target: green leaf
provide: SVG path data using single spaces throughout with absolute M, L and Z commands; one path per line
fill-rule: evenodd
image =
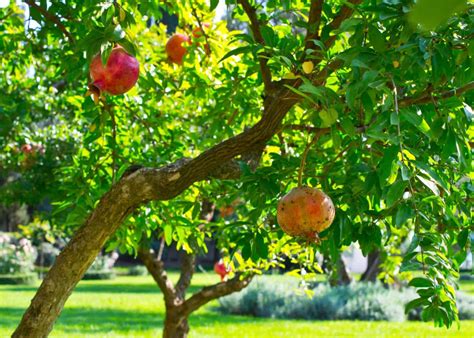
M 109 57 L 113 48 L 113 46 L 111 43 L 107 42 L 105 42 L 101 47 L 101 60 L 103 65 L 106 65 Z
M 389 176 L 391 175 L 392 171 L 392 163 L 396 160 L 399 149 L 399 145 L 394 145 L 384 150 L 384 155 L 378 166 L 378 170 L 377 170 L 381 186 L 385 186 L 385 183 Z
M 405 204 L 402 204 L 398 209 L 395 218 L 395 224 L 398 228 L 399 227 L 404 224 L 405 224 L 406 221 L 414 216 L 414 212 L 412 208 Z
M 410 310 L 417 308 L 420 306 L 429 304 L 428 300 L 424 298 L 418 298 L 411 301 L 405 305 L 405 312 L 407 315 L 409 311 L 410 313 Z
M 467 8 L 467 0 L 418 0 L 414 6 L 408 17 L 410 22 L 415 25 L 418 24 L 425 30 L 433 30 L 448 20 L 452 16 L 463 11 Z
M 373 46 L 376 51 L 381 52 L 385 50 L 385 40 L 384 36 L 374 25 L 370 25 L 368 29 L 368 36 L 372 46 Z
M 247 242 L 242 248 L 242 257 L 246 260 L 250 258 L 252 254 L 252 248 L 250 242 Z
M 390 207 L 396 203 L 402 196 L 407 185 L 407 181 L 396 181 L 395 183 L 391 185 L 387 193 L 386 197 L 386 201 L 387 207 Z
M 466 244 L 470 234 L 470 229 L 464 229 L 458 234 L 457 239 L 458 244 L 461 248 L 465 248 L 466 246 Z
M 173 230 L 171 225 L 166 224 L 164 227 L 164 231 L 165 241 L 168 246 L 172 244 L 173 237 L 172 239 Z
M 246 53 L 253 50 L 253 46 L 242 46 L 244 47 L 239 47 L 232 50 L 225 54 L 219 61 L 219 63 L 232 56 L 234 56 L 240 54 Z
M 441 156 L 442 160 L 445 161 L 456 151 L 456 146 L 457 148 L 455 134 L 448 127 L 446 138 L 444 141 L 444 145 Z
M 333 108 L 328 108 L 327 110 L 323 110 L 319 112 L 319 115 L 322 121 L 321 127 L 325 128 L 330 126 L 337 122 L 338 114 L 337 110 Z
M 219 4 L 219 0 L 210 0 L 210 11 L 214 11 L 218 5 Z
M 259 256 L 259 257 L 264 259 L 268 258 L 269 251 L 268 250 L 268 245 L 265 244 L 264 238 L 261 233 L 257 233 L 256 237 L 255 238 L 256 250 Z
M 433 287 L 434 286 L 432 281 L 430 279 L 423 277 L 416 277 L 411 280 L 408 285 L 411 286 L 419 288 Z
M 415 161 L 415 165 L 423 172 L 428 175 L 440 185 L 445 191 L 449 191 L 449 189 L 446 182 L 428 165 L 419 161 Z
M 438 188 L 434 182 L 421 176 L 422 175 L 416 175 L 417 178 L 427 187 L 437 196 L 441 195 L 440 194 L 440 192 Z
M 428 124 L 424 118 L 411 110 L 405 109 L 403 110 L 402 111 L 402 117 L 408 122 L 414 126 L 427 136 L 432 139 L 432 135 L 431 130 Z

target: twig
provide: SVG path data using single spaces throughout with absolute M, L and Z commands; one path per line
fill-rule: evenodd
M 312 0 L 311 2 L 309 14 L 308 23 L 307 33 L 305 39 L 305 51 L 315 47 L 314 41 L 311 40 L 319 39 L 319 27 L 321 20 L 322 9 L 324 0 Z
M 459 96 L 469 91 L 474 89 L 474 81 L 472 81 L 461 87 L 439 93 L 436 97 L 433 97 L 434 92 L 431 91 L 431 88 L 426 89 L 423 93 L 416 97 L 409 97 L 401 99 L 398 103 L 400 107 L 404 107 L 417 104 L 423 104 L 437 101 L 455 96 Z
M 55 24 L 63 33 L 68 39 L 72 45 L 76 42 L 74 38 L 67 29 L 61 22 L 59 18 L 55 15 L 49 12 L 44 8 L 34 2 L 34 0 L 25 0 L 25 4 L 26 2 L 30 7 L 34 8 L 40 12 L 45 19 Z
M 165 242 L 164 237 L 162 237 L 161 240 L 159 249 L 157 257 L 157 260 L 161 261 L 162 260 L 163 250 L 164 252 Z
M 205 31 L 201 21 L 198 15 L 197 14 L 195 7 L 192 7 L 192 13 L 193 15 L 196 19 L 198 23 L 200 30 L 204 37 L 206 42 L 206 46 L 204 48 L 207 56 L 211 54 L 211 47 L 207 33 Z
M 248 17 L 250 21 L 250 27 L 252 31 L 253 36 L 256 42 L 265 47 L 265 42 L 262 34 L 260 28 L 260 23 L 256 13 L 256 9 L 251 6 L 248 0 L 237 0 L 242 6 Z M 270 89 L 272 85 L 272 76 L 267 64 L 267 55 L 264 54 L 263 57 L 259 57 L 259 61 L 261 70 L 262 79 L 264 83 L 266 89 Z
M 335 30 L 339 28 L 343 21 L 347 19 L 353 14 L 354 10 L 353 6 L 359 5 L 362 1 L 363 0 L 349 0 L 348 3 L 350 3 L 352 6 L 343 5 L 339 12 L 334 18 L 328 25 L 331 29 L 331 31 Z M 332 46 L 337 37 L 337 35 L 332 35 L 324 42 L 326 49 L 327 49 Z
M 117 144 L 116 133 L 117 127 L 115 117 L 112 106 L 105 103 L 104 104 L 104 110 L 107 111 L 111 118 L 112 126 L 112 138 L 113 142 L 112 147 L 112 184 L 114 184 L 116 180 L 116 166 L 117 150 L 116 152 Z
M 305 149 L 302 155 L 301 164 L 298 173 L 298 187 L 302 187 L 302 178 L 307 156 L 310 149 L 318 140 L 321 135 L 325 133 L 323 128 L 315 132 L 313 137 L 311 141 L 307 144 Z

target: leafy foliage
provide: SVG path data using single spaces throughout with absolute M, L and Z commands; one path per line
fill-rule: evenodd
M 396 273 L 422 269 L 425 276 L 412 282 L 418 291 L 417 305 L 425 306 L 424 318 L 449 327 L 457 318 L 454 289 L 459 267 L 471 246 L 469 234 L 472 216 L 472 90 L 473 73 L 472 9 L 463 10 L 461 0 L 429 22 L 419 20 L 427 1 L 399 0 L 366 0 L 357 5 L 353 15 L 334 25 L 346 2 L 327 0 L 322 7 L 320 32 L 305 49 L 309 1 L 279 0 L 259 2 L 256 11 L 263 41 L 258 41 L 246 26 L 248 19 L 238 1 L 228 0 L 231 18 L 246 29 L 229 32 L 225 22 L 213 22 L 208 32 L 190 45 L 182 67 L 167 62 L 164 49 L 168 36 L 164 24 L 149 25 L 149 18 L 160 19 L 166 11 L 179 17 L 178 32 L 189 34 L 203 22 L 212 22 L 217 1 L 140 2 L 136 1 L 97 2 L 88 0 L 30 6 L 22 5 L 0 9 L 0 59 L 0 120 L 1 172 L 0 203 L 53 204 L 52 214 L 43 208 L 43 216 L 70 233 L 81 224 L 100 199 L 131 165 L 158 167 L 180 159 L 199 156 L 210 147 L 253 126 L 262 116 L 265 78 L 258 59 L 263 57 L 272 75 L 271 80 L 290 89 L 301 100 L 288 112 L 279 132 L 268 143 L 256 171 L 241 159 L 242 176 L 236 180 L 210 180 L 195 184 L 173 200 L 147 203 L 127 219 L 107 247 L 133 254 L 142 240 L 155 236 L 190 252 L 206 251 L 206 238 L 215 237 L 235 268 L 255 272 L 283 264 L 285 257 L 312 273 L 320 269 L 315 257 L 319 252 L 335 262 L 347 245 L 357 240 L 364 253 L 383 248 L 392 263 L 387 281 Z M 302 154 L 313 131 L 320 136 L 308 154 L 303 183 L 320 188 L 331 196 L 337 209 L 335 223 L 323 233 L 321 246 L 285 236 L 276 223 L 275 209 L 278 199 L 295 185 Z M 86 95 L 89 61 L 100 51 L 104 62 L 116 42 L 136 56 L 142 66 L 138 85 L 124 96 L 106 97 L 106 105 L 97 105 Z M 222 218 L 209 222 L 200 219 L 201 202 L 210 200 L 218 210 L 234 203 L 236 219 Z M 415 234 L 401 262 L 395 255 L 396 247 L 411 234 Z M 313 78 L 333 66 L 334 70 L 322 84 Z M 24 153 L 22 145 L 34 145 L 35 152 Z

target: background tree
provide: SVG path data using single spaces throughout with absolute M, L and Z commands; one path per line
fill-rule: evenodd
M 424 275 L 411 281 L 421 295 L 408 306 L 424 306 L 423 317 L 448 326 L 457 320 L 454 291 L 457 269 L 468 251 L 471 213 L 470 181 L 465 179 L 472 170 L 472 158 L 469 140 L 472 136 L 472 50 L 470 42 L 471 16 L 465 6 L 452 6 L 436 24 L 421 22 L 411 0 L 290 1 L 286 0 L 257 3 L 248 0 L 228 1 L 235 19 L 248 22 L 251 33 L 228 32 L 223 23 L 216 23 L 189 47 L 182 67 L 167 63 L 164 48 L 167 38 L 164 26 L 146 28 L 146 17 L 160 18 L 164 11 L 178 14 L 180 31 L 191 35 L 191 29 L 211 20 L 217 1 L 180 1 L 173 3 L 108 2 L 97 4 L 93 1 L 46 4 L 27 0 L 35 27 L 21 13 L 13 4 L 0 12 L 0 26 L 7 39 L 0 40 L 1 68 L 0 84 L 4 90 L 2 109 L 9 127 L 2 131 L 1 145 L 21 145 L 20 131 L 36 119 L 42 121 L 55 117 L 64 125 L 64 137 L 72 141 L 71 153 L 54 172 L 54 219 L 77 231 L 44 280 L 14 335 L 18 337 L 47 336 L 69 295 L 106 242 L 110 246 L 134 253 L 144 233 L 160 228 L 167 237 L 186 247 L 190 238 L 200 237 L 199 196 L 212 196 L 214 200 L 229 204 L 239 196 L 245 202 L 238 206 L 240 220 L 224 223 L 230 255 L 240 254 L 245 262 L 266 261 L 270 252 L 279 253 L 291 246 L 303 253 L 309 267 L 318 251 L 336 263 L 343 247 L 357 240 L 364 254 L 384 249 L 399 228 L 415 232 L 404 259 L 397 265 L 401 272 L 422 268 Z M 332 197 L 337 209 L 334 225 L 321 234 L 321 245 L 283 235 L 274 218 L 277 199 L 297 184 L 298 169 L 303 172 L 303 184 L 319 187 Z M 108 97 L 98 105 L 83 96 L 89 82 L 87 76 L 90 59 L 100 51 L 105 59 L 116 42 L 137 56 L 142 68 L 138 86 L 123 96 Z M 136 222 L 134 213 L 148 210 L 154 215 L 152 222 Z M 423 14 L 440 8 L 440 2 L 419 1 Z M 11 146 L 2 156 L 18 160 Z M 307 153 L 306 166 L 300 166 L 302 153 Z M 260 165 L 253 171 L 250 165 L 259 157 Z

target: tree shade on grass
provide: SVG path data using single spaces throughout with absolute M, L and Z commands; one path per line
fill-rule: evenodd
M 164 305 L 161 293 L 159 293 L 150 276 L 139 277 L 119 277 L 115 280 L 105 281 L 82 281 L 68 302 L 52 333 L 50 337 L 160 337 L 164 318 Z M 453 328 L 448 330 L 434 328 L 432 323 L 412 322 L 398 323 L 350 321 L 321 321 L 277 320 L 238 316 L 222 315 L 212 309 L 218 304 L 214 302 L 200 310 L 189 318 L 192 328 L 191 337 L 312 337 L 356 336 L 371 337 L 468 337 L 474 330 L 474 321 L 462 321 L 460 330 Z M 38 286 L 0 286 L 0 337 L 10 335 Z M 218 277 L 213 274 L 197 273 L 190 291 L 197 290 L 203 286 L 214 283 Z M 472 292 L 472 282 L 461 283 L 463 290 Z M 178 275 L 172 272 L 171 279 L 177 279 Z

